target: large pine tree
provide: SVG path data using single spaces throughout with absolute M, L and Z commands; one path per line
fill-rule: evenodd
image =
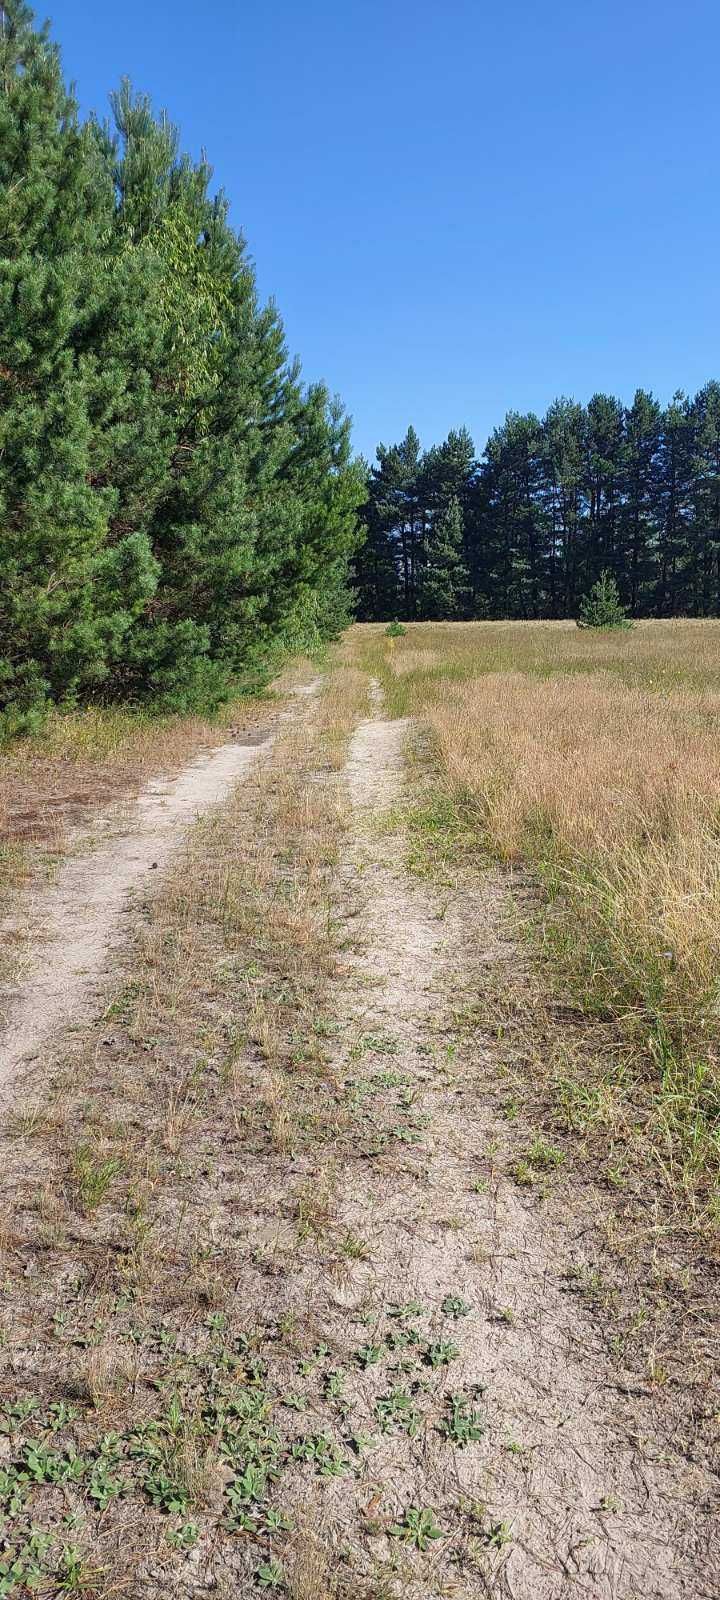
M 103 694 L 183 709 L 213 707 L 235 687 L 264 676 L 283 650 L 323 639 L 343 625 L 348 613 L 348 563 L 355 541 L 355 510 L 364 493 L 364 472 L 351 458 L 348 421 L 322 385 L 303 386 L 298 364 L 289 360 L 278 311 L 260 305 L 243 238 L 230 227 L 225 197 L 211 192 L 211 168 L 182 155 L 177 130 L 125 81 L 111 100 L 115 125 L 81 124 L 63 81 L 57 51 L 21 0 L 6 0 L 0 20 L 0 731 L 29 724 L 49 702 Z
M 452 620 L 463 614 L 467 601 L 469 581 L 463 546 L 463 517 L 460 502 L 454 495 L 434 520 L 427 539 L 420 600 L 422 616 L 427 619 Z
M 711 381 L 696 397 L 694 408 L 695 433 L 694 437 L 695 451 L 693 465 L 693 498 L 694 520 L 690 542 L 690 564 L 697 611 L 702 616 L 717 614 L 720 609 L 720 384 Z
M 71 695 L 103 678 L 103 653 L 93 593 L 93 561 L 102 545 L 113 500 L 112 490 L 92 477 L 92 428 L 88 410 L 88 371 L 73 342 L 97 277 L 102 219 L 75 105 L 63 83 L 58 53 L 44 30 L 35 31 L 30 11 L 21 0 L 4 0 L 0 13 L 0 460 L 0 690 L 8 710 L 7 723 L 21 725 L 42 710 L 49 696 Z

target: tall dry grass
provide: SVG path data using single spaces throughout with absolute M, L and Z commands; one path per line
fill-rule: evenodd
M 595 983 L 605 997 L 660 1019 L 669 1034 L 695 1035 L 717 1018 L 720 976 L 720 694 L 697 697 L 683 690 L 661 698 L 596 677 L 573 680 L 555 677 L 540 684 L 516 674 L 496 674 L 449 688 L 444 698 L 428 708 L 428 718 L 450 779 L 477 802 L 487 842 L 502 860 L 530 859 L 553 871 L 556 885 L 571 893 L 592 935 Z
M 664 1157 L 693 1188 L 717 1175 L 720 1157 L 720 623 L 648 623 L 628 634 L 586 634 L 567 624 L 419 625 L 392 651 L 381 637 L 357 639 L 356 647 L 382 678 L 394 708 L 417 715 L 429 726 L 452 791 L 468 801 L 487 847 L 503 861 L 527 861 L 544 880 L 552 906 L 543 928 L 545 943 L 578 1005 L 612 1019 L 653 1077 Z

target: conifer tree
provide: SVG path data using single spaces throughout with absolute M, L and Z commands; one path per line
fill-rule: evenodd
M 654 533 L 652 554 L 654 571 L 654 613 L 659 616 L 679 614 L 691 604 L 690 569 L 695 543 L 693 532 L 694 451 L 697 429 L 697 413 L 691 402 L 682 392 L 677 391 L 665 413 L 661 430 L 656 502 L 653 507 Z
M 354 562 L 353 574 L 356 602 L 356 613 L 358 620 L 363 621 L 394 617 L 398 609 L 399 589 L 396 548 L 392 533 L 378 505 L 371 470 L 365 469 L 366 491 L 362 509 L 363 535 Z
M 720 612 L 720 384 L 711 381 L 696 397 L 694 402 L 693 525 L 689 543 L 692 583 L 697 614 L 705 616 Z
M 651 592 L 652 580 L 653 547 L 656 525 L 656 510 L 660 496 L 659 463 L 661 411 L 655 397 L 638 388 L 631 406 L 626 414 L 622 457 L 623 499 L 619 520 L 621 548 L 621 561 L 618 571 L 621 592 L 628 600 L 632 615 L 637 615 L 643 610 Z
M 72 696 L 103 677 L 103 652 L 93 594 L 93 559 L 102 545 L 113 497 L 111 488 L 93 483 L 91 473 L 92 433 L 87 404 L 88 376 L 71 340 L 96 271 L 100 224 L 75 105 L 63 84 L 58 54 L 44 30 L 36 31 L 24 0 L 5 0 L 0 10 L 0 553 L 0 689 L 8 726 L 31 724 L 50 696 Z
M 420 601 L 422 617 L 437 620 L 452 620 L 462 614 L 468 591 L 468 574 L 463 552 L 463 518 L 459 500 L 454 496 L 434 522 L 427 540 Z
M 596 393 L 588 403 L 586 427 L 584 431 L 585 453 L 583 490 L 586 510 L 584 549 L 581 554 L 579 579 L 582 584 L 589 585 L 603 569 L 613 570 L 618 557 L 619 516 L 622 503 L 622 480 L 621 465 L 625 420 L 624 409 L 614 397 Z
M 610 572 L 604 570 L 598 579 L 581 603 L 580 614 L 577 620 L 579 627 L 598 629 L 628 629 L 631 625 L 627 618 L 626 608 L 621 604 L 617 583 Z
M 81 124 L 64 84 L 57 51 L 21 0 L 8 0 L 0 12 L 0 718 L 4 731 L 30 723 L 49 701 L 103 694 L 183 709 L 212 708 L 235 687 L 264 676 L 284 649 L 328 637 L 348 620 L 348 564 L 355 544 L 356 508 L 364 493 L 364 470 L 352 460 L 348 420 L 321 384 L 306 388 L 288 355 L 278 310 L 260 306 L 243 238 L 229 225 L 227 200 L 211 191 L 211 168 L 182 155 L 177 129 L 125 80 L 111 101 L 115 125 Z

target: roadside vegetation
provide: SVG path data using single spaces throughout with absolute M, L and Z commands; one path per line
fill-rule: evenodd
M 637 1153 L 649 1153 L 677 1207 L 700 1228 L 717 1223 L 720 1126 L 718 991 L 720 966 L 720 846 L 718 842 L 718 749 L 720 745 L 720 623 L 667 623 L 639 624 L 632 632 L 580 630 L 565 624 L 416 625 L 390 647 L 380 628 L 355 633 L 360 658 L 380 677 L 394 715 L 412 715 L 428 728 L 446 793 L 489 854 L 504 863 L 527 865 L 542 889 L 543 905 L 529 915 L 530 931 L 557 994 L 572 1005 L 575 1017 L 605 1024 L 605 1072 L 594 1062 L 587 1088 L 565 1089 L 567 1116 L 606 1121 L 608 1147 L 621 1124 Z

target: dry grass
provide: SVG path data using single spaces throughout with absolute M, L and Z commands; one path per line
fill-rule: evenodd
M 284 1564 L 287 1591 L 292 1600 L 332 1600 L 335 1593 L 330 1562 L 322 1544 L 315 1533 L 309 1528 L 301 1526 L 290 1541 Z
M 583 1012 L 610 1020 L 644 1063 L 643 1073 L 654 1085 L 653 1119 L 656 1157 L 681 1197 L 709 1217 L 717 1213 L 717 1176 L 720 1163 L 720 671 L 720 622 L 643 624 L 628 635 L 587 634 L 568 624 L 418 625 L 392 648 L 378 630 L 355 630 L 355 649 L 381 676 L 394 709 L 415 714 L 429 727 L 452 793 L 470 810 L 485 846 L 501 861 L 526 861 L 542 876 L 551 906 L 541 931 L 570 998 Z
M 384 683 L 391 708 L 398 714 L 432 693 L 433 678 L 444 684 L 494 672 L 517 671 L 544 679 L 557 673 L 583 675 L 609 672 L 631 686 L 662 690 L 683 687 L 717 690 L 720 679 L 720 621 L 671 620 L 637 623 L 631 632 L 622 635 L 578 629 L 573 622 L 499 622 L 464 624 L 411 624 L 405 637 L 390 644 L 381 625 L 365 625 L 352 631 L 348 645 L 350 657 L 372 666 L 385 661 Z

